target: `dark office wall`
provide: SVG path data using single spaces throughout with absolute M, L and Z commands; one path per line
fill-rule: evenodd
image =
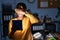
M 41 14 L 43 16 L 44 15 L 48 15 L 53 18 L 55 18 L 56 15 L 58 11 L 57 8 L 48 8 L 42 9 L 37 7 L 37 0 L 35 0 L 35 2 L 34 3 L 30 3 L 26 0 L 2 0 L 2 4 L 3 3 L 8 5 L 11 4 L 13 9 L 14 9 L 17 3 L 22 2 L 26 4 L 27 5 L 27 9 L 30 9 L 32 13 L 36 13 L 40 15 L 38 15 L 40 18 Z

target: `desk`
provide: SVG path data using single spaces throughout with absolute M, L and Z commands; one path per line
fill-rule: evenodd
M 54 33 L 56 40 L 60 40 L 60 34 L 58 33 Z

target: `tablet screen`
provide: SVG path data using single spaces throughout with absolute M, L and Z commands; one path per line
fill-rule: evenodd
M 13 25 L 12 25 L 14 30 L 22 30 L 22 20 L 14 20 L 12 21 Z

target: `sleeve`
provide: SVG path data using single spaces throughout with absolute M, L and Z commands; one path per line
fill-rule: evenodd
M 40 21 L 31 14 L 27 12 L 25 15 L 26 16 L 30 19 L 31 24 L 38 23 Z
M 9 29 L 8 36 L 10 34 L 12 30 L 11 31 L 12 25 L 12 20 L 10 20 L 9 25 Z

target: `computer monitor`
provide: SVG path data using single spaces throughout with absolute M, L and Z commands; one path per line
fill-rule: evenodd
M 50 31 L 51 32 L 56 32 L 56 24 L 54 23 L 46 23 L 45 25 L 45 29 Z
M 33 24 L 31 28 L 33 34 L 37 32 L 41 32 L 42 31 L 46 28 L 45 27 L 43 24 L 44 23 L 40 24 L 42 23 L 35 23 L 37 24 Z

